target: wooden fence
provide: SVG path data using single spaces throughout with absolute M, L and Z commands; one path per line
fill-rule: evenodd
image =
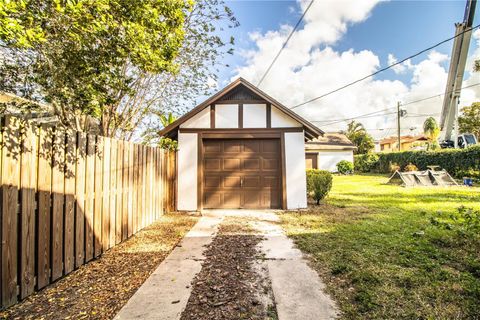
M 1 186 L 0 193 L 1 273 L 0 284 L 1 308 L 8 307 L 100 255 L 105 251 L 126 239 L 158 218 L 164 212 L 174 210 L 175 154 L 156 148 L 108 138 L 75 132 L 66 132 L 61 129 L 25 123 L 16 118 L 6 117 L 1 128 L 0 175 Z

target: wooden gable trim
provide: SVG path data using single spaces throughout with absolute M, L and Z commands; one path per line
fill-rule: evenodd
M 231 83 L 211 97 L 171 124 L 159 131 L 159 135 L 166 135 L 178 128 L 183 123 L 191 118 L 205 108 L 213 103 L 218 103 L 220 98 L 241 84 L 272 105 L 273 105 L 278 109 L 297 121 L 303 125 L 305 129 L 305 135 L 308 139 L 312 139 L 324 134 L 324 132 L 305 119 L 300 116 L 262 91 L 249 82 L 242 78 L 239 78 Z M 236 104 L 231 100 L 221 101 L 224 102 L 228 101 L 228 104 Z M 246 103 L 244 100 L 242 103 Z M 265 103 L 264 101 L 259 103 Z
M 216 127 L 215 124 L 215 111 L 216 109 L 215 104 L 212 104 L 210 108 L 210 128 L 214 128 Z
M 267 103 L 266 108 L 266 128 L 271 128 L 271 104 L 269 103 Z
M 238 103 L 238 128 L 242 129 L 243 127 L 244 110 L 243 105 L 241 102 L 239 105 Z

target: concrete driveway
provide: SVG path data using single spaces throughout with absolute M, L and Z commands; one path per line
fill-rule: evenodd
M 295 248 L 294 244 L 283 232 L 278 224 L 279 218 L 274 211 L 266 210 L 212 210 L 202 212 L 203 216 L 181 242 L 160 265 L 115 317 L 115 319 L 166 319 L 171 320 L 180 319 L 183 311 L 186 307 L 192 290 L 191 284 L 196 275 L 200 272 L 206 247 L 210 244 L 217 233 L 219 226 L 226 217 L 239 217 L 246 218 L 259 234 L 264 237 L 259 245 L 259 249 L 263 254 L 260 263 L 266 264 L 275 302 L 277 315 L 280 320 L 334 319 L 339 315 L 334 301 L 324 292 L 325 286 L 315 271 L 309 267 L 307 261 L 299 250 Z

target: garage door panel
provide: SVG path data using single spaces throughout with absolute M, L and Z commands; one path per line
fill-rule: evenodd
M 222 150 L 222 143 L 219 141 L 211 140 L 208 140 L 204 141 L 204 151 L 206 154 L 209 153 L 220 153 Z
M 223 144 L 223 152 L 226 153 L 240 153 L 241 151 L 241 141 L 239 140 L 232 140 L 230 141 L 224 141 Z
M 204 162 L 204 166 L 205 170 L 212 171 L 221 171 L 221 160 L 219 159 L 205 159 Z
M 204 180 L 204 186 L 207 188 L 215 188 L 222 184 L 222 177 L 220 176 L 216 176 L 208 175 L 210 176 L 206 176 Z
M 224 181 L 223 186 L 226 188 L 237 188 L 241 187 L 241 177 L 239 176 L 226 176 L 228 177 L 224 177 Z
M 258 140 L 251 140 L 249 141 L 245 141 L 244 144 L 244 148 L 243 152 L 248 153 L 258 153 L 260 150 L 260 146 L 261 142 Z
M 226 158 L 224 159 L 223 160 L 223 168 L 221 168 L 225 171 L 239 171 L 241 167 L 241 159 L 235 158 Z
M 244 159 L 243 162 L 243 169 L 245 170 L 252 171 L 259 171 L 260 169 L 260 160 L 262 159 Z
M 204 191 L 204 197 L 203 202 L 205 207 L 208 208 L 218 208 L 222 206 L 222 198 L 221 200 L 222 194 L 220 193 L 214 192 Z
M 279 139 L 236 139 L 226 140 L 206 139 L 204 143 L 203 177 L 203 208 L 281 208 L 281 175 L 280 144 Z
M 223 192 L 223 207 L 228 208 L 241 208 L 241 194 L 237 192 Z
M 264 159 L 266 158 L 262 159 L 262 166 L 263 170 L 269 170 L 278 171 L 280 166 L 279 164 L 279 160 L 277 159 Z
M 248 208 L 256 208 L 263 207 L 262 205 L 261 198 L 261 194 L 255 191 L 248 191 L 244 193 L 244 200 L 243 207 Z
M 263 178 L 262 185 L 263 187 L 268 188 L 278 188 L 279 182 L 279 180 L 277 176 L 264 176 Z
M 262 186 L 260 184 L 261 177 L 259 176 L 245 176 L 243 179 L 243 187 L 246 188 L 253 188 L 257 189 Z
M 278 192 L 264 192 L 260 195 L 262 195 L 262 205 L 263 207 L 270 206 L 274 208 L 277 207 L 277 208 L 280 207 L 280 197 Z
M 269 153 L 280 154 L 280 145 L 276 143 L 275 144 L 266 142 L 262 142 L 261 147 L 262 154 L 263 153 Z

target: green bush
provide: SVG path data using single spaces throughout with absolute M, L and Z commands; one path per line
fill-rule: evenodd
M 446 170 L 454 177 L 461 178 L 463 172 L 472 170 L 472 172 L 480 171 L 480 146 L 474 146 L 464 149 L 446 149 L 434 151 L 411 151 L 384 153 L 377 154 L 378 160 L 374 162 L 374 157 L 369 157 L 372 155 L 359 155 L 355 156 L 355 169 L 361 172 L 373 172 L 388 173 L 392 164 L 398 164 L 402 170 L 410 163 L 414 165 L 420 170 L 425 170 L 432 165 L 437 165 Z
M 357 155 L 355 156 L 354 165 L 354 170 L 358 172 L 364 172 L 364 173 L 373 171 L 378 162 L 379 157 L 378 154 L 360 154 L 362 155 Z
M 344 174 L 349 174 L 353 173 L 354 167 L 352 162 L 346 160 L 342 160 L 336 164 L 337 170 L 339 173 Z
M 327 196 L 332 186 L 332 181 L 333 179 L 331 174 L 329 171 L 314 169 L 307 169 L 307 191 L 308 195 L 312 197 L 316 201 L 317 205 L 323 199 Z

